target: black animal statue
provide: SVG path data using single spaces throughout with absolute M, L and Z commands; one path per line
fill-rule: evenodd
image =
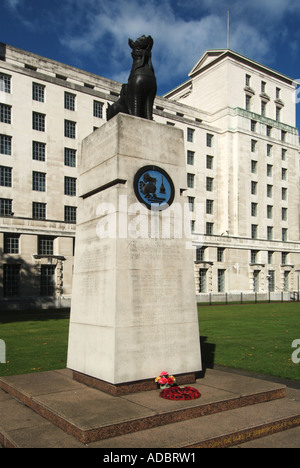
M 140 181 L 140 189 L 145 196 L 147 198 L 151 197 L 155 197 L 156 189 L 156 178 L 151 177 L 150 174 L 146 173 L 143 178 L 143 181 Z
M 132 50 L 133 63 L 127 84 L 122 85 L 122 87 L 119 100 L 107 108 L 107 120 L 109 120 L 114 116 L 120 112 L 147 119 L 152 121 L 153 105 L 156 94 L 157 88 L 156 80 L 151 59 L 151 52 L 153 45 L 153 40 L 151 36 L 147 37 L 143 35 L 134 42 L 132 39 L 127 40 Z

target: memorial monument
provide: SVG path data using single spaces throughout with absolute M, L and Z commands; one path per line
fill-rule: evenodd
M 201 369 L 200 343 L 194 283 L 193 259 L 190 240 L 188 205 L 184 192 L 186 185 L 186 174 L 183 132 L 179 129 L 156 123 L 152 119 L 152 111 L 156 90 L 156 81 L 151 60 L 152 38 L 143 36 L 135 41 L 128 40 L 132 50 L 133 64 L 127 85 L 123 85 L 123 90 L 119 100 L 108 109 L 108 121 L 83 141 L 79 164 L 79 194 L 81 198 L 78 213 L 67 367 L 74 371 L 74 378 L 105 390 L 125 386 L 128 392 L 147 388 L 147 382 L 154 384 L 154 378 L 164 369 L 177 377 L 177 382 L 189 383 L 194 381 L 195 373 Z

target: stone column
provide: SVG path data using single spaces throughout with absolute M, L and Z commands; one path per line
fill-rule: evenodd
M 84 140 L 79 165 L 79 187 L 81 199 L 78 209 L 78 217 L 67 367 L 79 373 L 113 384 L 132 382 L 155 378 L 163 370 L 176 375 L 191 373 L 201 370 L 200 343 L 194 283 L 194 271 L 189 228 L 189 221 L 183 222 L 189 211 L 187 200 L 182 194 L 186 184 L 186 174 L 183 135 L 181 130 L 123 114 L 119 114 Z M 142 183 L 135 182 L 136 174 L 143 172 L 143 168 L 159 168 L 167 175 L 174 186 L 174 198 L 170 207 L 156 211 L 146 208 L 137 197 Z M 157 187 L 161 185 L 161 180 L 156 180 Z

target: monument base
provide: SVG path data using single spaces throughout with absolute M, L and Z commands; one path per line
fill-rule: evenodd
M 84 140 L 79 161 L 79 191 L 78 220 L 76 228 L 76 238 L 67 366 L 70 370 L 110 384 L 116 388 L 131 386 L 132 382 L 142 382 L 154 379 L 164 370 L 173 375 L 190 374 L 201 370 L 201 356 L 188 202 L 183 194 L 186 187 L 186 174 L 183 130 L 122 114 L 118 114 Z M 142 188 L 147 182 L 152 200 L 154 185 L 158 199 L 163 199 L 164 193 L 171 198 L 163 210 L 150 210 L 138 199 Z M 155 167 L 155 178 L 150 174 Z M 143 180 L 138 179 L 142 173 Z
M 158 389 L 157 383 L 155 383 L 155 379 L 146 379 L 138 381 L 122 383 L 120 384 L 112 384 L 108 382 L 80 373 L 76 371 L 73 371 L 73 379 L 90 387 L 95 388 L 105 393 L 115 396 L 126 395 L 146 391 L 150 391 Z M 175 375 L 177 385 L 184 385 L 191 384 L 196 382 L 196 377 L 195 373 L 186 373 L 186 374 Z

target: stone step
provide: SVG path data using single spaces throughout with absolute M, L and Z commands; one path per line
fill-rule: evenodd
M 300 421 L 299 410 L 300 404 L 286 400 L 274 401 L 228 411 L 223 413 L 206 416 L 124 435 L 88 444 L 83 443 L 48 421 L 21 403 L 12 398 L 9 402 L 6 398 L 7 418 L 1 418 L 0 429 L 0 444 L 7 448 L 87 448 L 118 449 L 122 448 L 133 449 L 183 448 L 242 447 L 273 447 L 300 448 Z M 290 428 L 295 425 L 295 430 Z
M 115 397 L 88 387 L 72 379 L 72 374 L 67 370 L 41 373 L 0 378 L 0 444 L 6 447 L 44 447 L 147 448 L 174 448 L 227 447 L 234 446 L 278 432 L 300 426 L 300 401 L 290 399 L 285 397 L 285 387 L 279 384 L 215 370 L 207 370 L 204 379 L 198 379 L 193 386 L 201 392 L 201 399 L 186 401 L 169 401 L 161 398 L 158 390 Z

